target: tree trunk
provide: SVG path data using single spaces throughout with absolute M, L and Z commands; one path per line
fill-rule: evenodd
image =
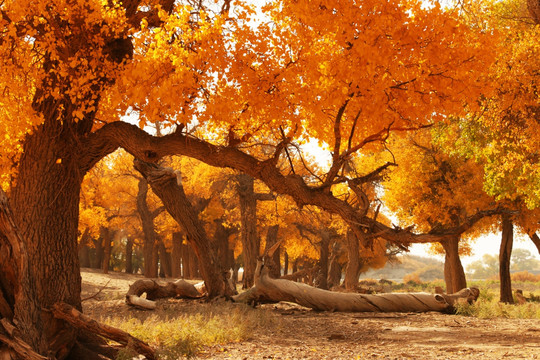
M 192 269 L 190 252 L 192 247 L 188 244 L 182 244 L 182 275 L 184 279 L 190 279 L 194 278 L 194 275 L 192 275 Z
M 98 239 L 92 239 L 94 246 L 95 251 L 95 255 L 90 259 L 91 267 L 95 269 L 100 269 L 102 265 L 103 261 L 104 251 L 103 239 L 100 237 L 96 238 Z
M 319 259 L 318 264 L 319 270 L 315 280 L 316 287 L 323 289 L 328 289 L 328 270 L 329 254 L 330 234 L 326 231 L 321 231 L 321 240 L 319 244 Z
M 360 269 L 359 247 L 358 238 L 351 232 L 353 231 L 348 231 L 346 238 L 347 242 L 347 246 L 348 262 L 344 282 L 345 288 L 348 290 L 352 290 L 356 289 L 358 285 Z
M 125 250 L 126 261 L 125 266 L 125 272 L 129 274 L 133 274 L 133 250 L 134 240 L 130 237 L 128 235 Z
M 126 304 L 147 309 L 155 309 L 156 305 L 153 300 L 164 298 L 178 297 L 185 298 L 201 298 L 202 294 L 198 291 L 194 285 L 181 279 L 161 285 L 156 281 L 148 279 L 138 280 L 131 284 L 126 295 Z M 143 293 L 146 293 L 146 301 L 140 298 Z
M 237 176 L 238 184 L 237 188 L 239 197 L 241 218 L 241 239 L 243 251 L 244 268 L 243 277 L 243 289 L 249 288 L 253 285 L 254 275 L 257 259 L 260 254 L 260 242 L 257 233 L 257 221 L 256 208 L 257 202 L 254 190 L 254 180 L 250 175 L 241 174 Z
M 477 299 L 479 292 L 477 288 L 465 289 L 460 293 L 452 295 L 421 293 L 394 293 L 375 295 L 369 295 L 353 293 L 333 292 L 312 287 L 304 284 L 282 279 L 273 279 L 268 276 L 267 268 L 259 261 L 257 268 L 254 287 L 245 292 L 233 297 L 233 301 L 250 303 L 288 301 L 319 311 L 372 312 L 427 312 L 431 311 L 450 312 L 454 310 L 453 305 L 461 298 L 471 302 Z
M 510 265 L 511 256 L 513 244 L 513 223 L 510 215 L 502 214 L 502 236 L 499 257 L 499 266 L 500 288 L 500 301 L 506 303 L 513 303 L 513 299 L 511 286 Z
M 81 268 L 82 267 L 90 267 L 90 254 L 89 247 L 88 245 L 90 241 L 90 237 L 89 230 L 85 228 L 85 232 L 82 234 L 81 239 L 79 243 L 78 250 L 78 254 Z
M 332 248 L 332 253 L 330 261 L 329 269 L 328 274 L 328 287 L 330 288 L 341 285 L 342 270 L 342 266 L 339 261 L 339 258 L 342 250 L 341 249 L 339 242 L 335 242 Z
M 48 311 L 56 302 L 64 302 L 80 310 L 81 279 L 77 247 L 77 234 L 79 207 L 79 195 L 83 174 L 77 163 L 78 150 L 74 150 L 76 140 L 73 135 L 59 136 L 64 131 L 74 131 L 67 122 L 62 125 L 55 120 L 40 126 L 27 136 L 24 145 L 24 151 L 20 159 L 16 184 L 11 193 L 11 201 L 15 222 L 28 252 L 28 269 L 31 279 L 30 285 L 35 291 L 35 297 L 23 297 L 16 302 L 14 319 L 17 323 L 21 338 L 37 352 L 61 359 L 66 357 L 75 342 L 76 332 L 74 328 L 57 319 Z
M 172 277 L 172 273 L 171 260 L 164 244 L 162 239 L 159 240 L 158 248 L 159 252 L 160 268 L 165 276 L 166 277 Z
M 171 270 L 173 278 L 180 278 L 182 275 L 181 269 L 182 265 L 182 241 L 183 241 L 182 237 L 182 233 L 178 232 L 174 232 L 172 236 L 172 246 L 173 244 L 171 259 L 171 265 L 172 269 Z
M 287 275 L 289 271 L 288 272 L 289 264 L 289 257 L 287 252 L 285 250 L 284 253 L 284 262 L 283 271 L 283 275 Z
M 456 236 L 441 242 L 445 252 L 444 274 L 446 286 L 446 292 L 450 294 L 455 293 L 462 289 L 467 288 L 465 273 L 459 256 L 459 245 L 460 237 Z
M 104 246 L 103 247 L 103 257 L 102 261 L 101 268 L 104 274 L 108 274 L 109 270 L 110 261 L 112 246 L 113 236 L 114 238 L 113 232 L 109 228 L 101 227 L 100 231 Z
M 219 262 L 204 229 L 204 226 L 198 218 L 185 194 L 177 173 L 170 169 L 165 169 L 154 164 L 146 163 L 136 160 L 135 167 L 148 181 L 156 195 L 160 198 L 168 212 L 179 224 L 183 229 L 187 235 L 188 240 L 194 249 L 198 259 L 202 277 L 205 283 L 209 298 L 221 295 L 226 296 L 231 296 L 234 292 L 230 286 L 224 270 L 219 268 Z
M 273 278 L 279 278 L 281 275 L 280 252 L 278 247 L 270 259 L 271 260 L 266 263 L 269 268 L 269 275 Z M 279 225 L 273 225 L 268 227 L 266 239 L 265 252 L 278 242 L 278 237 Z
M 137 199 L 137 208 L 144 234 L 143 254 L 144 260 L 144 276 L 148 278 L 155 278 L 158 276 L 157 269 L 157 251 L 156 247 L 157 239 L 157 235 L 153 221 L 153 218 L 147 203 L 148 185 L 147 179 L 139 179 Z

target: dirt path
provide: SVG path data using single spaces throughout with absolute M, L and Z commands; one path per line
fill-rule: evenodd
M 277 305 L 264 305 L 279 319 L 277 327 L 255 330 L 250 339 L 243 342 L 207 348 L 196 359 L 330 359 L 490 359 L 540 359 L 540 320 L 518 319 L 481 319 L 436 313 L 417 314 L 413 313 L 337 313 L 315 312 L 287 302 Z M 135 275 L 113 274 L 106 276 L 98 272 L 85 269 L 82 274 L 83 282 L 83 298 L 103 289 L 96 298 L 84 303 L 85 310 L 90 316 L 109 311 L 129 313 L 130 309 L 122 301 L 130 283 L 141 277 Z

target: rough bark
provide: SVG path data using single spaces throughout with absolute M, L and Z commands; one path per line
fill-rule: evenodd
M 174 282 L 169 282 L 162 285 L 155 281 L 148 279 L 138 280 L 130 285 L 128 292 L 126 294 L 126 302 L 128 305 L 150 310 L 155 309 L 156 305 L 154 300 L 158 299 L 175 297 L 182 298 L 188 298 L 193 299 L 202 297 L 202 295 L 194 285 L 181 279 Z M 146 292 L 146 300 L 140 297 Z
M 441 242 L 445 252 L 444 274 L 446 286 L 446 293 L 454 293 L 467 287 L 465 273 L 459 255 L 459 243 L 460 239 L 457 235 L 456 237 L 450 237 L 445 241 Z
M 161 168 L 156 165 L 136 160 L 134 164 L 136 169 L 145 177 L 156 195 L 160 198 L 168 212 L 183 229 L 198 258 L 201 272 L 209 297 L 213 297 L 221 295 L 227 297 L 231 296 L 234 292 L 230 286 L 225 271 L 219 267 L 219 262 L 205 231 L 204 226 L 198 218 L 185 194 L 177 173 L 170 169 Z
M 258 262 L 255 281 L 255 286 L 247 291 L 233 297 L 233 301 L 249 303 L 288 301 L 319 311 L 369 312 L 426 312 L 430 311 L 449 312 L 454 311 L 454 304 L 460 299 L 471 302 L 477 299 L 479 292 L 477 288 L 465 289 L 453 295 L 421 293 L 395 293 L 372 295 L 336 292 L 315 288 L 308 285 L 281 279 L 273 279 L 268 276 L 268 271 L 262 262 Z
M 90 237 L 89 230 L 85 229 L 84 233 L 81 236 L 81 237 L 78 248 L 78 254 L 81 268 L 82 267 L 90 267 L 90 254 L 89 247 L 88 245 L 90 241 Z
M 319 271 L 316 276 L 315 283 L 318 288 L 324 289 L 328 289 L 328 277 L 329 259 L 330 233 L 327 231 L 322 231 L 319 246 L 319 258 L 318 263 Z
M 502 236 L 499 255 L 499 266 L 500 288 L 500 301 L 506 303 L 514 303 L 513 299 L 511 286 L 510 265 L 511 256 L 513 244 L 513 223 L 510 215 L 502 214 Z
M 359 240 L 353 233 L 349 231 L 346 237 L 348 260 L 348 262 L 345 274 L 344 284 L 346 289 L 353 290 L 357 288 L 359 279 L 360 269 L 359 244 Z
M 331 288 L 336 286 L 340 286 L 341 282 L 342 272 L 342 266 L 339 261 L 339 258 L 341 254 L 342 250 L 339 242 L 335 242 L 332 247 L 332 251 L 328 273 L 328 287 Z
M 256 214 L 257 202 L 254 190 L 254 181 L 253 177 L 243 174 L 237 175 L 238 183 L 237 189 L 239 198 L 241 219 L 241 238 L 244 267 L 243 278 L 243 288 L 246 289 L 253 285 L 256 262 L 260 254 L 260 241 L 257 234 L 257 216 Z

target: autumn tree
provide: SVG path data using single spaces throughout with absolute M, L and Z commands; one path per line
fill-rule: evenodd
M 371 0 L 360 5 L 353 1 L 334 1 L 318 7 L 307 1 L 274 1 L 260 9 L 269 20 L 254 25 L 251 19 L 256 13 L 251 6 L 229 1 L 193 4 L 166 0 L 109 2 L 101 1 L 4 1 L 0 4 L 0 64 L 3 96 L 0 110 L 2 141 L 11 147 L 3 149 L 2 163 L 15 222 L 28 255 L 16 254 L 28 269 L 17 274 L 16 286 L 5 290 L 12 312 L 3 316 L 17 324 L 21 340 L 37 353 L 61 359 L 80 348 L 74 323 L 66 323 L 62 302 L 80 310 L 81 283 L 77 253 L 77 230 L 81 184 L 85 175 L 98 161 L 121 146 L 142 161 L 155 162 L 169 154 L 189 155 L 214 166 L 235 168 L 265 182 L 272 191 L 289 195 L 300 205 L 313 204 L 341 216 L 361 239 L 360 225 L 370 226 L 394 240 L 411 237 L 375 222 L 329 191 L 333 184 L 350 180 L 340 172 L 349 156 L 370 143 L 384 140 L 388 133 L 420 127 L 462 110 L 462 100 L 475 99 L 480 92 L 478 80 L 491 56 L 483 42 L 488 35 L 479 37 L 438 6 L 426 7 L 420 2 L 379 1 Z M 312 136 L 331 145 L 332 165 L 318 186 L 307 185 L 301 177 L 284 173 L 275 165 L 290 142 Z M 120 119 L 127 114 L 138 117 L 141 128 L 147 122 L 161 122 L 168 126 L 178 124 L 175 133 L 157 138 Z M 255 146 L 260 142 L 271 142 L 275 150 L 271 156 L 258 158 L 241 150 L 247 145 Z M 204 138 L 197 138 L 182 125 L 195 121 L 208 132 Z

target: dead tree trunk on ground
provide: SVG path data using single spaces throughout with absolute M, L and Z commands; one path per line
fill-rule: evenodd
M 273 279 L 268 276 L 268 272 L 263 263 L 259 260 L 255 280 L 255 286 L 247 291 L 233 297 L 233 301 L 248 303 L 288 301 L 319 311 L 370 312 L 427 312 L 431 311 L 450 312 L 454 311 L 454 304 L 460 299 L 470 302 L 477 300 L 479 293 L 477 288 L 465 289 L 457 293 L 449 295 L 443 294 L 415 293 L 393 293 L 374 295 L 336 292 L 315 288 L 308 285 L 281 279 Z
M 185 281 L 180 279 L 175 282 L 169 282 L 164 285 L 161 285 L 155 281 L 150 279 L 141 279 L 143 280 L 138 280 L 131 284 L 126 295 L 126 303 L 132 306 L 150 310 L 155 310 L 156 304 L 154 300 L 164 298 L 177 298 L 175 297 L 195 299 L 202 297 L 202 294 L 198 291 L 194 285 Z M 146 292 L 146 299 L 140 297 Z

